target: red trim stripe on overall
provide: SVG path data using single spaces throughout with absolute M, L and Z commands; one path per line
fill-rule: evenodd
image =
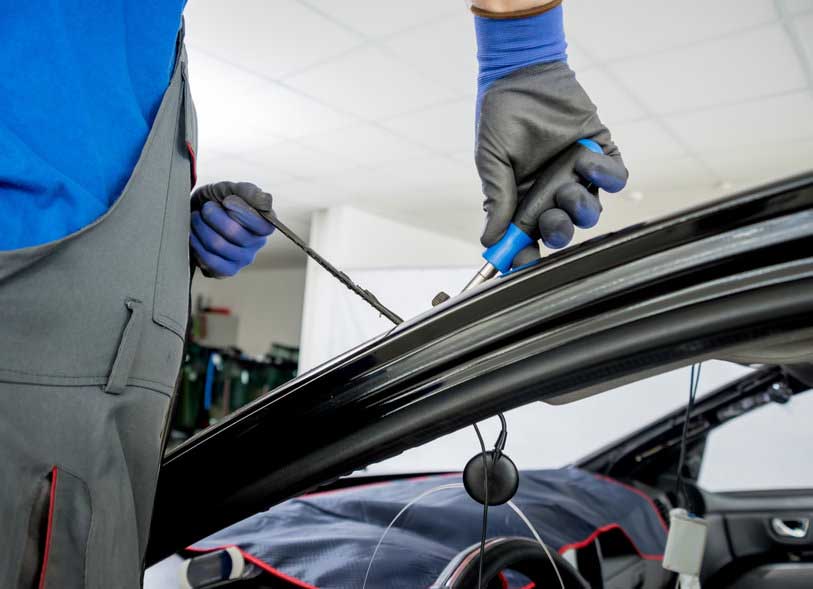
M 51 483 L 49 499 L 49 507 L 48 511 L 46 535 L 42 562 L 39 579 L 38 589 L 44 589 L 45 585 L 48 561 L 49 559 L 52 536 L 55 505 L 55 501 L 58 473 L 57 467 L 53 466 L 51 472 Z

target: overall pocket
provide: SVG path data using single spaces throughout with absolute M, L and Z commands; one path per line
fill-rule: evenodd
M 85 557 L 91 520 L 91 505 L 89 491 L 81 479 L 55 465 L 38 483 L 35 490 L 21 566 L 18 585 L 19 589 L 83 589 L 85 585 Z
M 124 393 L 141 338 L 143 327 L 143 303 L 135 299 L 127 299 L 125 305 L 129 311 L 130 315 L 123 332 L 105 389 L 106 393 L 119 394 Z

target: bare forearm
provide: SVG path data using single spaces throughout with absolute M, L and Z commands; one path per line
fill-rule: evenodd
M 525 11 L 530 10 L 558 2 L 555 0 L 467 0 L 469 6 L 486 11 L 494 13 L 507 13 Z

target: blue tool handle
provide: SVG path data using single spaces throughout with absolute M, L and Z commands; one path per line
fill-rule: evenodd
M 483 254 L 484 259 L 502 273 L 509 271 L 513 260 L 518 253 L 535 242 L 535 238 L 530 235 L 535 232 L 536 221 L 543 212 L 554 207 L 553 194 L 544 194 L 544 191 L 536 190 L 537 186 L 544 187 L 549 179 L 543 175 L 531 189 L 514 217 L 514 221 L 509 226 L 502 238 L 497 243 L 485 250 Z M 577 143 L 596 153 L 602 154 L 603 150 L 595 141 L 588 139 L 579 139 Z M 567 152 L 565 156 L 574 158 L 573 152 Z
M 577 141 L 577 143 L 584 146 L 591 151 L 598 154 L 603 154 L 604 153 L 600 145 L 596 142 L 590 139 L 581 139 Z

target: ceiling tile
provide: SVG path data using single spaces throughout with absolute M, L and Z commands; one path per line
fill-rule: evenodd
M 805 141 L 785 142 L 771 145 L 769 149 L 762 149 L 756 154 L 753 149 L 740 148 L 735 145 L 727 149 L 709 153 L 703 155 L 704 160 L 723 178 L 739 188 L 752 184 L 778 179 L 802 172 L 813 172 L 813 139 Z
M 474 153 L 472 149 L 469 149 L 465 151 L 452 154 L 448 156 L 460 164 L 464 165 L 467 172 L 465 172 L 473 177 L 479 177 L 476 167 Z
M 343 52 L 362 42 L 362 38 L 293 0 L 242 0 L 237 4 L 220 0 L 196 0 L 189 3 L 185 11 L 188 43 L 241 67 L 274 78 L 288 74 Z
M 596 64 L 594 61 L 583 48 L 571 40 L 568 41 L 567 56 L 567 60 L 569 64 L 575 71 L 580 72 L 584 69 L 591 67 Z
M 796 18 L 793 25 L 795 28 L 797 36 L 803 47 L 807 58 L 808 66 L 813 66 L 813 12 Z M 813 10 L 813 3 L 808 0 L 809 5 Z M 813 72 L 809 72 L 812 76 Z
M 643 118 L 646 114 L 639 104 L 616 82 L 606 72 L 599 68 L 594 68 L 585 70 L 577 70 L 577 78 L 591 99 L 598 107 L 599 116 L 605 124 L 621 123 Z
M 473 95 L 476 89 L 476 50 L 471 17 L 461 6 L 435 0 L 395 3 L 372 0 L 244 0 L 240 4 L 195 0 L 187 9 L 191 80 L 200 115 L 199 182 L 251 181 L 272 192 L 281 219 L 306 231 L 310 214 L 321 208 L 350 204 L 476 242 L 482 222 L 480 182 L 473 164 Z M 597 228 L 576 234 L 578 240 L 688 207 L 721 193 L 720 179 L 739 188 L 813 167 L 813 93 L 795 90 L 805 78 L 779 25 L 772 0 L 687 0 L 679 4 L 669 0 L 567 0 L 565 11 L 570 44 L 569 60 L 619 145 L 632 175 L 624 194 L 644 193 L 641 202 L 617 194 L 604 197 L 605 214 Z M 781 0 L 786 14 L 802 14 L 787 19 L 813 63 L 813 1 Z M 287 247 L 277 235 L 273 250 Z M 646 119 L 650 111 L 667 116 Z
M 199 125 L 199 150 L 214 149 L 223 152 L 239 153 L 247 149 L 255 149 L 279 141 L 278 128 L 268 117 L 260 114 L 266 111 L 260 92 L 272 86 L 268 83 L 257 77 L 233 68 L 197 51 L 190 50 L 189 70 L 191 87 L 197 110 Z M 231 88 L 241 88 L 242 92 L 231 92 Z
M 275 203 L 280 203 L 280 215 L 284 211 L 287 215 L 302 218 L 317 210 L 346 203 L 350 197 L 350 193 L 331 182 L 316 180 L 295 180 L 278 184 L 274 189 Z
M 312 179 L 338 173 L 357 168 L 358 164 L 346 157 L 338 154 L 329 155 L 293 141 L 285 141 L 268 148 L 254 152 L 245 156 L 248 161 L 263 163 L 270 168 L 279 170 L 289 176 L 299 179 Z
M 433 208 L 428 215 L 416 210 L 403 209 L 393 210 L 387 210 L 383 208 L 376 208 L 374 204 L 366 204 L 360 207 L 382 216 L 427 230 L 436 232 L 448 237 L 460 239 L 470 244 L 473 250 L 471 261 L 472 268 L 476 268 L 478 264 L 477 250 L 480 249 L 479 239 L 484 219 L 484 214 L 477 200 L 473 199 L 469 206 L 452 206 Z M 464 283 L 462 281 L 457 288 L 462 288 Z
M 589 0 L 569 0 L 565 5 L 565 18 L 568 37 L 589 51 L 600 61 L 607 61 L 634 55 L 646 55 L 656 51 L 687 45 L 776 20 L 777 16 L 772 0 L 715 0 L 711 3 L 707 0 L 626 0 L 613 2 Z
M 331 183 L 352 193 L 351 202 L 355 204 L 373 203 L 377 206 L 385 205 L 393 209 L 424 209 L 427 215 L 439 207 L 450 207 L 456 203 L 479 202 L 481 198 L 479 180 L 469 167 L 450 158 L 442 157 L 429 157 L 378 166 L 359 173 L 347 173 L 331 178 Z
M 281 183 L 291 182 L 293 177 L 283 172 L 277 168 L 247 161 L 235 156 L 208 149 L 199 150 L 197 161 L 198 186 L 222 181 L 245 182 L 250 182 L 272 193 L 275 186 Z
M 241 154 L 263 148 L 278 142 L 282 138 L 294 138 L 348 126 L 354 122 L 353 117 L 336 111 L 279 84 L 239 70 L 199 51 L 190 50 L 190 82 L 198 113 L 201 144 L 225 152 Z M 239 87 L 239 92 L 232 90 Z
M 303 138 L 299 142 L 328 154 L 333 154 L 346 157 L 362 165 L 372 165 L 429 155 L 427 149 L 408 140 L 394 134 L 390 131 L 371 124 L 363 124 L 336 131 Z
M 329 62 L 287 79 L 287 84 L 320 101 L 369 120 L 374 120 L 410 111 L 448 99 L 452 95 L 449 91 L 439 88 L 437 84 L 417 74 L 408 67 L 376 48 L 364 48 L 355 50 Z
M 803 92 L 701 111 L 667 117 L 664 122 L 694 151 L 702 153 L 723 149 L 733 145 L 751 147 L 755 159 L 759 158 L 764 146 L 806 138 L 813 138 L 813 96 L 808 92 Z
M 473 151 L 474 141 L 474 123 L 475 115 L 474 110 L 475 104 L 473 99 L 464 100 L 430 108 L 381 122 L 381 125 L 416 142 L 424 145 L 435 152 L 446 153 L 462 152 L 466 150 Z
M 729 104 L 762 96 L 778 94 L 805 87 L 806 79 L 787 37 L 780 26 L 772 25 L 722 39 L 694 45 L 689 48 L 624 61 L 608 66 L 643 102 L 652 111 L 658 113 L 670 113 L 723 104 Z
M 779 0 L 780 3 L 784 11 L 788 14 L 799 14 L 813 11 L 813 3 L 809 0 Z
M 675 157 L 681 157 L 687 155 L 684 149 L 662 126 L 652 119 L 648 119 L 636 122 L 614 125 L 611 130 L 615 142 L 618 146 L 624 159 L 628 161 L 654 159 L 663 159 Z
M 476 90 L 478 68 L 476 56 L 476 44 L 471 15 L 464 11 L 460 13 L 404 32 L 395 36 L 386 42 L 385 47 L 398 58 L 437 82 L 459 94 L 475 94 Z
M 328 16 L 333 20 L 342 24 L 369 37 L 381 37 L 454 12 L 468 13 L 463 6 L 435 0 L 411 0 L 407 2 L 389 2 L 378 0 L 343 0 L 339 3 L 335 0 L 302 0 L 303 4 L 308 5 Z
M 678 190 L 686 190 L 696 188 L 710 188 L 719 182 L 716 176 L 710 173 L 706 167 L 696 158 L 688 157 L 675 157 L 660 159 L 635 159 L 625 161 L 630 173 L 627 190 L 646 193 L 651 191 Z M 609 194 L 608 199 L 615 198 Z
M 253 99 L 255 103 L 261 105 L 259 109 L 249 112 L 240 113 L 246 125 L 252 126 L 255 121 L 260 121 L 280 137 L 297 138 L 347 127 L 357 122 L 356 118 L 327 105 L 323 104 L 279 83 L 269 83 L 252 93 L 248 94 L 248 98 Z

